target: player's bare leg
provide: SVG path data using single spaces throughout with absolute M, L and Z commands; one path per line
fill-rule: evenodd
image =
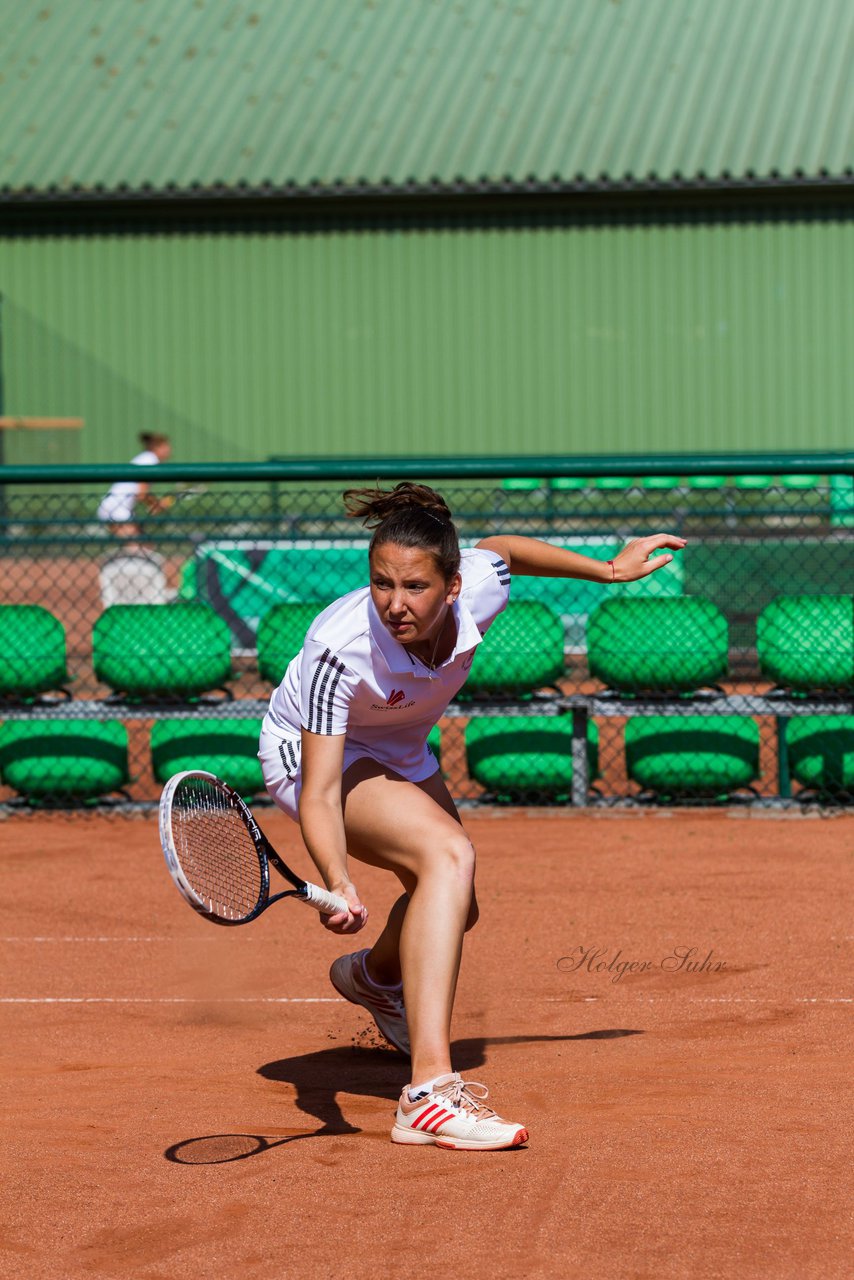
M 373 981 L 382 986 L 392 986 L 401 983 L 400 937 L 410 899 L 406 892 L 398 898 L 392 907 L 385 926 L 366 957 L 365 964 L 368 975 Z M 475 895 L 473 891 L 465 930 L 471 929 L 477 921 L 478 911 Z M 423 789 L 425 784 L 416 784 Z M 455 808 L 452 815 L 456 817 Z
M 395 903 L 376 961 L 392 968 L 396 948 L 400 958 L 412 1054 L 412 1080 L 426 1080 L 450 1072 L 450 1022 L 461 956 L 462 940 L 472 912 L 475 854 L 439 779 L 430 779 L 431 786 L 411 784 L 367 759 L 352 764 L 344 779 L 344 814 L 349 852 L 356 858 L 395 871 L 407 890 L 409 901 L 404 911 Z
M 409 902 L 409 895 L 405 893 L 398 898 L 391 909 L 386 925 L 365 959 L 365 967 L 369 977 L 376 983 L 382 986 L 393 986 L 401 983 L 400 936 Z
M 396 933 L 403 977 L 412 1064 L 410 1083 L 401 1093 L 391 1137 L 394 1143 L 412 1146 L 431 1145 L 457 1150 L 502 1150 L 528 1141 L 526 1127 L 503 1119 L 486 1104 L 487 1088 L 454 1072 L 450 1058 L 450 1024 L 464 932 L 477 916 L 473 892 L 474 852 L 463 831 L 451 799 L 437 776 L 422 784 L 411 784 L 367 761 L 359 761 L 346 772 L 344 790 L 344 818 L 349 852 L 355 857 L 394 870 L 407 890 L 408 906 L 397 900 L 380 940 L 380 959 L 388 965 L 394 957 Z

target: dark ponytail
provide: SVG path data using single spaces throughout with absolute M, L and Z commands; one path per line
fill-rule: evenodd
M 145 432 L 140 434 L 139 438 L 140 442 L 145 448 L 150 450 L 157 446 L 169 443 L 169 437 L 161 433 L 151 432 Z
M 374 530 L 370 545 L 369 555 L 380 545 L 391 543 L 405 547 L 422 549 L 431 553 L 446 582 L 459 571 L 460 552 L 456 529 L 452 521 L 451 512 L 442 496 L 427 485 L 403 481 L 390 490 L 375 489 L 350 489 L 343 494 L 347 516 L 360 519 L 365 526 Z

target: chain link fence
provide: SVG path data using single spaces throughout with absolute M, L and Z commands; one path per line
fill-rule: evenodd
M 584 475 L 552 465 L 550 474 L 458 475 L 425 462 L 419 476 L 441 489 L 454 514 L 463 547 L 494 533 L 528 534 L 607 561 L 629 538 L 663 530 L 685 536 L 688 545 L 667 568 L 638 583 L 609 586 L 570 580 L 515 577 L 509 605 L 477 651 L 469 682 L 430 737 L 450 790 L 460 802 L 532 804 L 735 802 L 848 804 L 854 800 L 854 464 L 850 458 L 822 470 L 820 457 L 808 471 L 767 458 L 767 467 L 716 474 L 684 467 L 631 476 L 587 460 Z M 361 526 L 345 517 L 340 493 L 348 485 L 414 477 L 414 465 L 387 461 L 371 471 L 371 464 L 324 464 L 221 468 L 161 467 L 153 490 L 175 499 L 165 512 L 117 530 L 96 517 L 105 487 L 129 469 L 75 469 L 57 481 L 52 469 L 7 468 L 0 473 L 0 550 L 4 583 L 0 669 L 0 804 L 7 813 L 36 806 L 122 808 L 155 802 L 164 779 L 181 768 L 204 767 L 222 773 L 250 797 L 264 794 L 255 750 L 265 704 L 316 613 L 333 598 L 367 583 L 367 539 Z

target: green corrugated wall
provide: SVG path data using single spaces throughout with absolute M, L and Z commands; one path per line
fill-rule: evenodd
M 137 432 L 148 427 L 172 434 L 180 460 L 258 459 L 273 454 L 417 454 L 829 449 L 851 447 L 854 394 L 854 227 L 849 223 L 776 224 L 455 231 L 6 239 L 0 242 L 2 360 L 6 413 L 85 416 L 79 460 L 111 463 L 131 456 Z M 40 440 L 7 432 L 7 461 L 39 461 Z

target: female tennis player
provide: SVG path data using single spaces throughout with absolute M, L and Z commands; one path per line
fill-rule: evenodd
M 527 1141 L 525 1126 L 504 1120 L 484 1103 L 488 1090 L 454 1072 L 450 1056 L 450 1025 L 464 933 L 476 923 L 475 853 L 425 740 L 466 678 L 477 648 L 492 621 L 507 605 L 512 574 L 576 578 L 608 583 L 641 579 L 671 561 L 685 540 L 665 533 L 637 539 L 606 563 L 523 536 L 491 536 L 461 553 L 450 510 L 441 496 L 428 486 L 405 482 L 392 489 L 347 490 L 344 497 L 348 514 L 374 530 L 369 549 L 370 586 L 345 595 L 318 615 L 273 697 L 262 727 L 259 755 L 268 791 L 279 807 L 299 822 L 304 841 L 327 887 L 347 900 L 349 913 L 322 917 L 327 929 L 345 935 L 361 930 L 368 915 L 350 874 L 349 857 L 391 871 L 404 888 L 374 946 L 337 959 L 329 972 L 333 985 L 344 998 L 369 1010 L 386 1040 L 411 1058 L 411 1082 L 402 1092 L 391 1137 L 398 1144 L 433 1144 L 456 1150 L 508 1148 Z
M 168 509 L 174 503 L 174 497 L 170 495 L 159 497 L 151 493 L 147 481 L 117 481 L 100 502 L 97 513 L 99 520 L 106 523 L 111 533 L 122 540 L 137 538 L 141 535 L 135 512 L 136 504 L 141 504 L 152 514 L 158 514 Z M 131 465 L 146 466 L 155 466 L 168 460 L 171 455 L 171 442 L 167 436 L 159 433 L 145 432 L 138 437 L 144 449 L 131 460 Z

